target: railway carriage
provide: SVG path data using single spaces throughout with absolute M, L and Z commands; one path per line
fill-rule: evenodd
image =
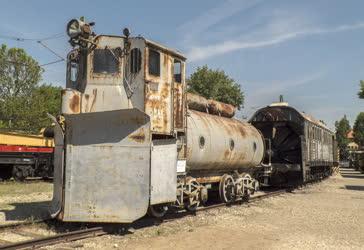
M 302 112 L 298 111 L 284 102 L 279 102 L 270 105 L 257 111 L 253 116 L 250 121 L 253 125 L 263 133 L 264 137 L 270 141 L 270 148 L 266 155 L 271 160 L 271 167 L 265 170 L 265 173 L 261 175 L 264 183 L 274 185 L 288 183 L 302 183 L 321 178 L 330 174 L 331 168 L 336 161 L 337 149 L 336 145 L 335 134 L 330 130 L 321 122 Z

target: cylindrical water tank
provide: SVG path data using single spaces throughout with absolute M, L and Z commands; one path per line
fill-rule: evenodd
M 193 171 L 210 170 L 223 171 L 240 170 L 259 166 L 263 158 L 264 152 L 264 142 L 261 133 L 254 127 L 251 124 L 234 119 L 212 115 L 189 109 L 187 119 L 187 171 Z

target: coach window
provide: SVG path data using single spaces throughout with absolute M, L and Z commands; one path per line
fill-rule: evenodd
M 175 59 L 174 62 L 174 81 L 178 83 L 181 83 L 181 73 L 182 71 L 181 67 L 182 67 L 181 61 Z
M 160 76 L 160 53 L 157 51 L 150 49 L 149 50 L 149 63 L 148 61 L 149 69 L 149 74 L 152 75 L 156 76 Z

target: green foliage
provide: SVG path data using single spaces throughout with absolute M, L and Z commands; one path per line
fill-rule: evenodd
M 206 65 L 202 67 L 198 67 L 196 71 L 192 74 L 188 80 L 188 91 L 192 93 L 196 93 L 209 99 L 213 99 L 219 101 L 233 105 L 239 109 L 243 107 L 244 99 L 244 94 L 239 85 L 235 80 L 229 77 L 224 71 L 220 70 L 215 70 L 209 69 Z
M 354 124 L 353 130 L 354 132 L 354 141 L 359 145 L 362 147 L 364 146 L 364 112 L 360 112 L 362 113 L 359 113 Z
M 340 150 L 340 158 L 343 159 L 347 158 L 347 145 L 349 142 L 348 138 L 347 140 L 347 135 L 351 128 L 348 120 L 345 114 L 344 116 L 340 121 L 336 121 L 335 123 L 336 133 L 336 137 L 338 145 L 338 147 Z
M 359 90 L 358 95 L 360 99 L 364 99 L 364 81 L 362 80 L 360 80 L 360 92 Z
M 39 64 L 22 49 L 16 48 L 7 49 L 6 45 L 2 45 L 0 49 L 0 128 L 15 130 L 20 130 L 28 132 L 38 133 L 41 128 L 50 125 L 50 120 L 47 116 L 47 112 L 55 115 L 59 114 L 61 96 L 60 95 L 61 88 L 48 85 L 39 85 L 43 71 Z

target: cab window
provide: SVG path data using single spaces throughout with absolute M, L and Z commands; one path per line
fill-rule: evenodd
M 119 62 L 116 56 L 117 52 L 116 50 L 102 49 L 96 49 L 94 50 L 93 63 L 93 73 L 110 74 L 119 72 Z
M 148 62 L 149 68 L 149 74 L 152 75 L 156 76 L 160 76 L 160 53 L 157 51 L 150 49 L 149 50 L 149 58 Z
M 139 72 L 141 68 L 141 53 L 140 49 L 136 48 L 134 48 L 133 50 L 132 48 L 130 55 L 131 55 L 130 60 L 130 72 L 134 74 Z
M 181 83 L 181 75 L 182 77 L 181 73 L 182 71 L 181 67 L 182 67 L 181 61 L 175 59 L 174 62 L 174 81 L 178 83 Z

